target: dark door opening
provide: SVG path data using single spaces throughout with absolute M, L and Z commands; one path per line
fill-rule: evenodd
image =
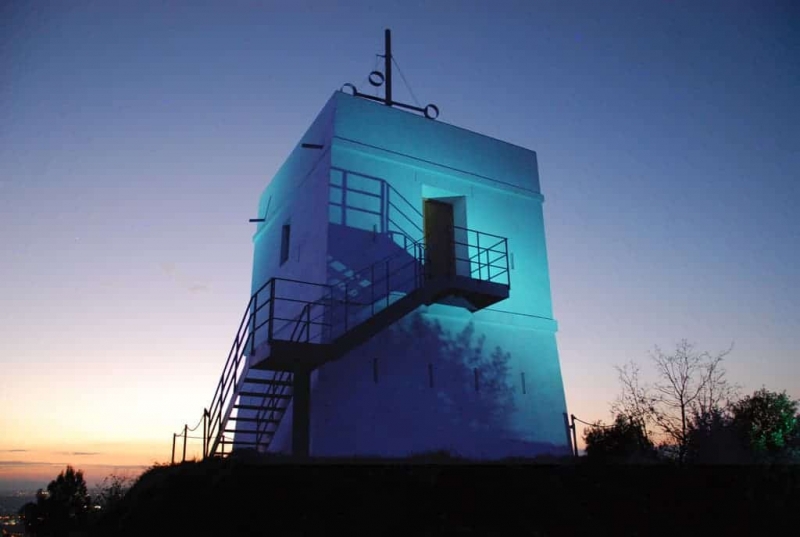
M 423 213 L 426 254 L 427 273 L 429 277 L 455 276 L 455 264 L 454 221 L 453 207 L 451 204 L 427 198 L 424 203 L 424 209 Z

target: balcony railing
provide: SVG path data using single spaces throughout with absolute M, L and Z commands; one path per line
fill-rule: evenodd
M 456 276 L 510 286 L 510 279 L 507 238 L 461 227 L 454 227 L 446 240 L 446 256 L 436 259 L 447 259 L 448 271 L 431 273 L 430 255 L 437 246 L 428 241 L 413 242 L 405 238 L 399 251 L 333 284 L 320 284 L 283 278 L 272 278 L 259 288 L 252 296 L 241 321 L 211 404 L 204 412 L 204 455 L 214 454 L 221 441 L 222 435 L 248 368 L 246 357 L 255 355 L 261 345 L 277 341 L 290 341 L 302 343 L 332 343 L 352 329 L 391 306 L 395 302 L 425 285 L 431 279 Z

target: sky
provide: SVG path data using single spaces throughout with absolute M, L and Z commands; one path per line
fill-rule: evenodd
M 634 359 L 647 369 L 648 352 L 658 345 L 667 351 L 684 337 L 711 353 L 734 346 L 726 361 L 728 377 L 747 393 L 764 386 L 800 399 L 800 292 L 796 276 L 800 252 L 800 97 L 800 7 L 791 1 L 467 1 L 327 2 L 317 1 L 117 2 L 2 2 L 0 16 L 0 488 L 50 481 L 67 462 L 84 469 L 91 481 L 169 461 L 173 433 L 195 425 L 211 398 L 250 292 L 253 223 L 259 195 L 331 94 L 349 82 L 368 90 L 365 79 L 383 48 L 383 29 L 392 28 L 394 56 L 418 101 L 439 106 L 439 120 L 535 150 L 539 161 L 557 337 L 569 411 L 584 420 L 609 419 L 609 404 L 619 391 L 614 367 Z M 395 76 L 395 99 L 414 102 L 399 76 Z

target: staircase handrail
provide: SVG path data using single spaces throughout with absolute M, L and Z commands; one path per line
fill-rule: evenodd
M 266 431 L 266 422 L 263 431 L 261 429 L 261 420 L 265 417 L 264 414 L 269 411 L 270 414 L 268 419 L 272 419 L 276 410 L 273 408 L 278 404 L 279 396 L 288 391 L 288 387 L 284 386 L 276 385 L 274 390 L 271 394 L 268 387 L 262 397 L 262 410 L 257 413 L 255 425 L 256 442 L 257 446 Z M 297 317 L 297 321 L 290 337 L 290 341 L 295 341 L 296 329 L 301 326 L 302 318 L 309 315 L 311 303 L 307 303 Z M 300 330 L 300 338 L 302 338 L 303 329 L 310 333 L 310 327 L 307 320 Z M 280 378 L 277 378 L 278 382 L 284 381 L 291 373 L 286 372 L 280 372 Z M 278 372 L 273 373 L 273 381 L 278 377 Z M 271 410 L 267 411 L 268 407 Z
M 370 287 L 374 289 L 377 283 L 385 279 L 387 305 L 392 289 L 389 285 L 389 279 L 413 264 L 424 265 L 426 258 L 425 253 L 428 247 L 426 237 L 415 241 L 402 231 L 387 231 L 388 235 L 399 234 L 404 237 L 404 247 L 399 251 L 375 261 L 368 266 L 333 284 L 318 284 L 285 278 L 271 278 L 252 294 L 241 320 L 210 405 L 204 413 L 208 418 L 204 443 L 204 455 L 214 454 L 219 443 L 224 424 L 228 419 L 240 385 L 249 368 L 249 360 L 241 367 L 244 354 L 249 345 L 251 353 L 255 346 L 255 334 L 263 326 L 276 320 L 296 321 L 289 340 L 293 342 L 299 326 L 303 323 L 300 333 L 306 332 L 306 340 L 310 338 L 311 324 L 327 325 L 332 328 L 333 323 L 318 322 L 319 318 L 329 315 L 342 305 L 363 308 L 370 306 L 374 315 L 375 302 L 350 301 L 348 285 L 356 281 L 363 281 L 366 274 L 370 275 Z M 458 229 L 467 233 L 466 242 L 458 241 L 454 235 L 452 243 L 478 249 L 478 253 L 463 259 L 456 257 L 456 261 L 473 262 L 477 256 L 479 276 L 482 280 L 482 267 L 503 269 L 494 263 L 505 257 L 505 269 L 493 276 L 488 272 L 488 281 L 509 272 L 507 238 L 458 226 L 452 226 L 454 230 Z M 327 291 L 320 300 L 304 300 L 275 296 L 275 285 L 277 281 L 317 286 Z M 289 319 L 275 317 L 273 307 L 276 300 L 286 300 L 305 304 L 299 316 Z M 389 262 L 410 253 L 409 248 L 413 248 L 413 259 L 389 272 Z M 396 290 L 402 288 L 410 281 L 417 280 L 411 291 L 418 288 L 421 274 L 415 269 L 413 278 L 408 278 L 395 285 Z M 265 306 L 270 306 L 270 314 L 266 320 L 257 325 L 257 315 Z M 488 247 L 480 247 L 481 235 L 498 240 Z M 317 304 L 327 311 L 310 318 L 311 308 Z M 345 292 L 344 301 L 334 296 L 333 288 L 342 289 L 342 285 Z M 260 302 L 259 295 L 269 286 L 269 299 Z M 375 267 L 385 265 L 387 269 L 385 275 L 379 272 L 376 279 Z M 476 245 L 470 244 L 470 232 L 476 235 Z M 497 259 L 492 260 L 488 257 L 490 252 L 500 254 Z M 485 252 L 488 260 L 483 263 L 479 258 Z M 269 327 L 270 341 L 273 335 L 273 327 L 271 323 Z M 266 392 L 263 397 L 271 396 L 274 400 L 275 393 Z M 256 435 L 263 434 L 257 425 Z M 366 289 L 359 284 L 359 291 Z M 470 277 L 476 270 L 470 269 Z M 347 317 L 344 325 L 347 332 Z
M 218 383 L 211 404 L 207 409 L 208 420 L 205 444 L 205 455 L 209 454 L 210 442 L 215 435 L 214 430 L 216 425 L 221 433 L 223 422 L 221 415 L 222 411 L 225 406 L 226 395 L 238 382 L 236 373 L 239 369 L 243 352 L 246 348 L 250 338 L 254 337 L 253 334 L 248 333 L 253 313 L 253 297 L 251 296 L 242 318 Z M 216 441 L 210 453 L 216 449 Z M 240 376 L 247 372 L 240 372 Z

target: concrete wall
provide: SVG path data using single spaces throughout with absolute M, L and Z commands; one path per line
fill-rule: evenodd
M 312 453 L 320 455 L 382 454 L 403 455 L 417 451 L 446 449 L 469 456 L 493 457 L 567 452 L 568 442 L 562 415 L 566 408 L 555 337 L 541 202 L 535 153 L 506 143 L 337 92 L 329 194 L 328 281 L 340 276 L 342 266 L 356 271 L 392 252 L 392 239 L 399 248 L 398 229 L 413 239 L 421 239 L 423 198 L 438 198 L 455 204 L 457 224 L 507 238 L 512 260 L 510 298 L 475 314 L 454 306 L 423 307 L 338 361 L 322 367 L 315 380 L 312 398 Z M 376 206 L 373 197 L 359 193 L 345 200 L 343 178 L 385 199 Z M 358 216 L 357 208 L 379 213 Z M 335 271 L 330 261 L 339 262 Z
M 259 224 L 253 237 L 254 249 L 253 271 L 251 284 L 253 294 L 273 277 L 324 284 L 326 279 L 328 188 L 332 133 L 336 101 L 332 99 L 328 102 L 263 192 L 259 200 L 258 216 L 266 220 Z M 318 300 L 323 291 L 321 287 L 281 282 L 276 285 L 276 294 L 304 300 Z M 303 305 L 281 300 L 275 302 L 275 315 L 290 319 L 298 315 Z M 288 260 L 280 264 L 282 225 L 289 223 L 291 228 Z M 287 321 L 279 321 L 274 324 L 278 337 L 290 335 L 295 323 Z M 237 423 L 237 440 L 252 440 L 252 435 L 240 434 L 252 429 L 253 424 Z M 256 332 L 256 346 L 264 343 L 268 336 L 266 326 Z M 258 294 L 259 304 L 263 304 L 271 297 L 268 287 Z M 269 309 L 264 307 L 257 317 L 258 324 L 269 317 Z M 323 144 L 323 149 L 302 148 L 301 143 Z M 260 398 L 243 399 L 243 404 L 259 404 Z M 250 417 L 255 415 L 255 411 L 241 411 L 240 415 Z M 320 335 L 318 331 L 311 337 Z
M 330 100 L 316 119 L 261 195 L 258 215 L 266 221 L 259 224 L 253 238 L 254 254 L 252 281 L 252 292 L 255 292 L 271 278 L 275 277 L 324 284 L 326 279 L 327 223 L 328 184 L 333 120 L 336 101 Z M 314 299 L 321 291 L 311 286 L 301 286 L 279 283 L 282 293 L 305 299 Z M 280 262 L 282 226 L 289 223 L 291 228 L 289 258 L 284 264 Z M 290 317 L 295 307 L 283 301 L 276 304 L 283 314 Z M 305 142 L 324 145 L 322 149 L 311 149 L 300 147 Z M 266 332 L 259 332 L 256 338 L 257 344 L 266 341 Z M 263 301 L 268 297 L 268 290 L 263 293 Z

